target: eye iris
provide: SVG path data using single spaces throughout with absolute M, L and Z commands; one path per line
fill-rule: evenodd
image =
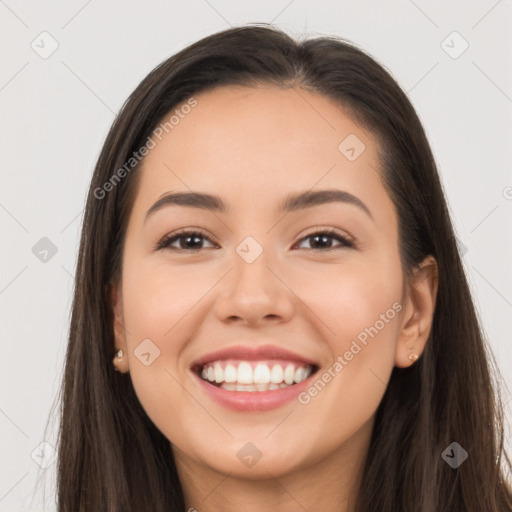
M 193 234 L 191 235 L 182 235 L 180 238 L 180 242 L 179 244 L 181 249 L 194 249 L 201 245 L 202 237 L 201 235 L 197 235 Z M 195 241 L 191 244 L 188 243 L 189 239 Z M 186 239 L 187 242 L 183 243 Z
M 318 235 L 314 235 L 310 236 L 310 237 L 313 242 L 313 240 L 315 241 L 311 244 L 313 248 L 324 247 L 331 247 L 332 245 L 332 236 L 323 234 L 316 234 Z M 320 246 L 319 247 L 317 243 L 319 239 L 323 242 L 320 242 Z

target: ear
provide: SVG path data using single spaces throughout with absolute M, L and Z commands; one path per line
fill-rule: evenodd
M 429 255 L 415 268 L 411 277 L 406 285 L 404 312 L 402 316 L 395 354 L 395 365 L 400 368 L 411 366 L 415 361 L 415 355 L 421 356 L 428 340 L 432 326 L 435 309 L 438 287 L 438 267 L 435 258 Z
M 115 349 L 116 353 L 121 349 L 124 355 L 120 358 L 113 356 L 112 362 L 114 366 L 119 372 L 126 373 L 129 367 L 128 362 L 128 356 L 126 336 L 127 332 L 124 325 L 124 312 L 121 288 L 120 283 L 114 283 L 109 290 L 109 297 L 112 310 L 113 329 L 115 344 Z

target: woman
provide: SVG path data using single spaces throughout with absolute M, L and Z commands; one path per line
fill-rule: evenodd
M 510 464 L 504 452 L 502 410 L 493 387 L 486 348 L 466 280 L 438 174 L 428 141 L 413 107 L 389 73 L 362 51 L 336 37 L 297 41 L 268 26 L 248 26 L 227 30 L 194 43 L 153 70 L 130 96 L 107 136 L 90 185 L 82 234 L 63 389 L 58 478 L 58 511 L 310 510 L 337 511 L 512 511 L 511 488 L 504 475 Z

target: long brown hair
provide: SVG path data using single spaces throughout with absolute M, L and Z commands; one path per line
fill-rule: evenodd
M 504 449 L 502 408 L 493 375 L 497 375 L 475 311 L 433 155 L 416 111 L 389 72 L 363 51 L 339 37 L 324 37 L 297 41 L 271 26 L 255 24 L 222 31 L 196 42 L 157 66 L 139 85 L 125 103 L 108 134 L 96 166 L 88 194 L 79 250 L 71 321 L 63 381 L 58 453 L 57 499 L 59 512 L 185 511 L 185 503 L 169 440 L 154 426 L 137 399 L 129 374 L 115 373 L 111 361 L 115 351 L 109 290 L 112 283 L 119 279 L 127 220 L 137 187 L 137 165 L 104 187 L 143 145 L 161 120 L 174 108 L 195 95 L 218 86 L 271 84 L 281 87 L 299 86 L 321 93 L 346 108 L 358 123 L 369 129 L 380 140 L 380 172 L 398 213 L 401 260 L 407 276 L 426 255 L 434 255 L 439 266 L 439 287 L 432 329 L 423 356 L 409 369 L 394 368 L 385 394 L 378 408 L 357 506 L 359 512 L 395 512 L 512 511 L 512 492 L 504 474 L 512 468 Z M 454 441 L 468 451 L 468 459 L 455 470 L 440 455 Z

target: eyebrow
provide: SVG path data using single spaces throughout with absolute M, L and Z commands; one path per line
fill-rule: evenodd
M 301 193 L 288 196 L 283 200 L 278 208 L 279 212 L 287 213 L 328 203 L 339 202 L 354 205 L 366 213 L 369 217 L 374 219 L 368 207 L 357 197 L 345 191 L 334 189 L 328 189 L 317 191 L 308 191 Z M 173 206 L 182 206 L 196 208 L 219 213 L 225 213 L 230 210 L 228 204 L 219 197 L 211 194 L 195 192 L 171 192 L 165 194 L 155 203 L 151 206 L 147 212 L 145 220 L 154 213 L 164 207 Z

